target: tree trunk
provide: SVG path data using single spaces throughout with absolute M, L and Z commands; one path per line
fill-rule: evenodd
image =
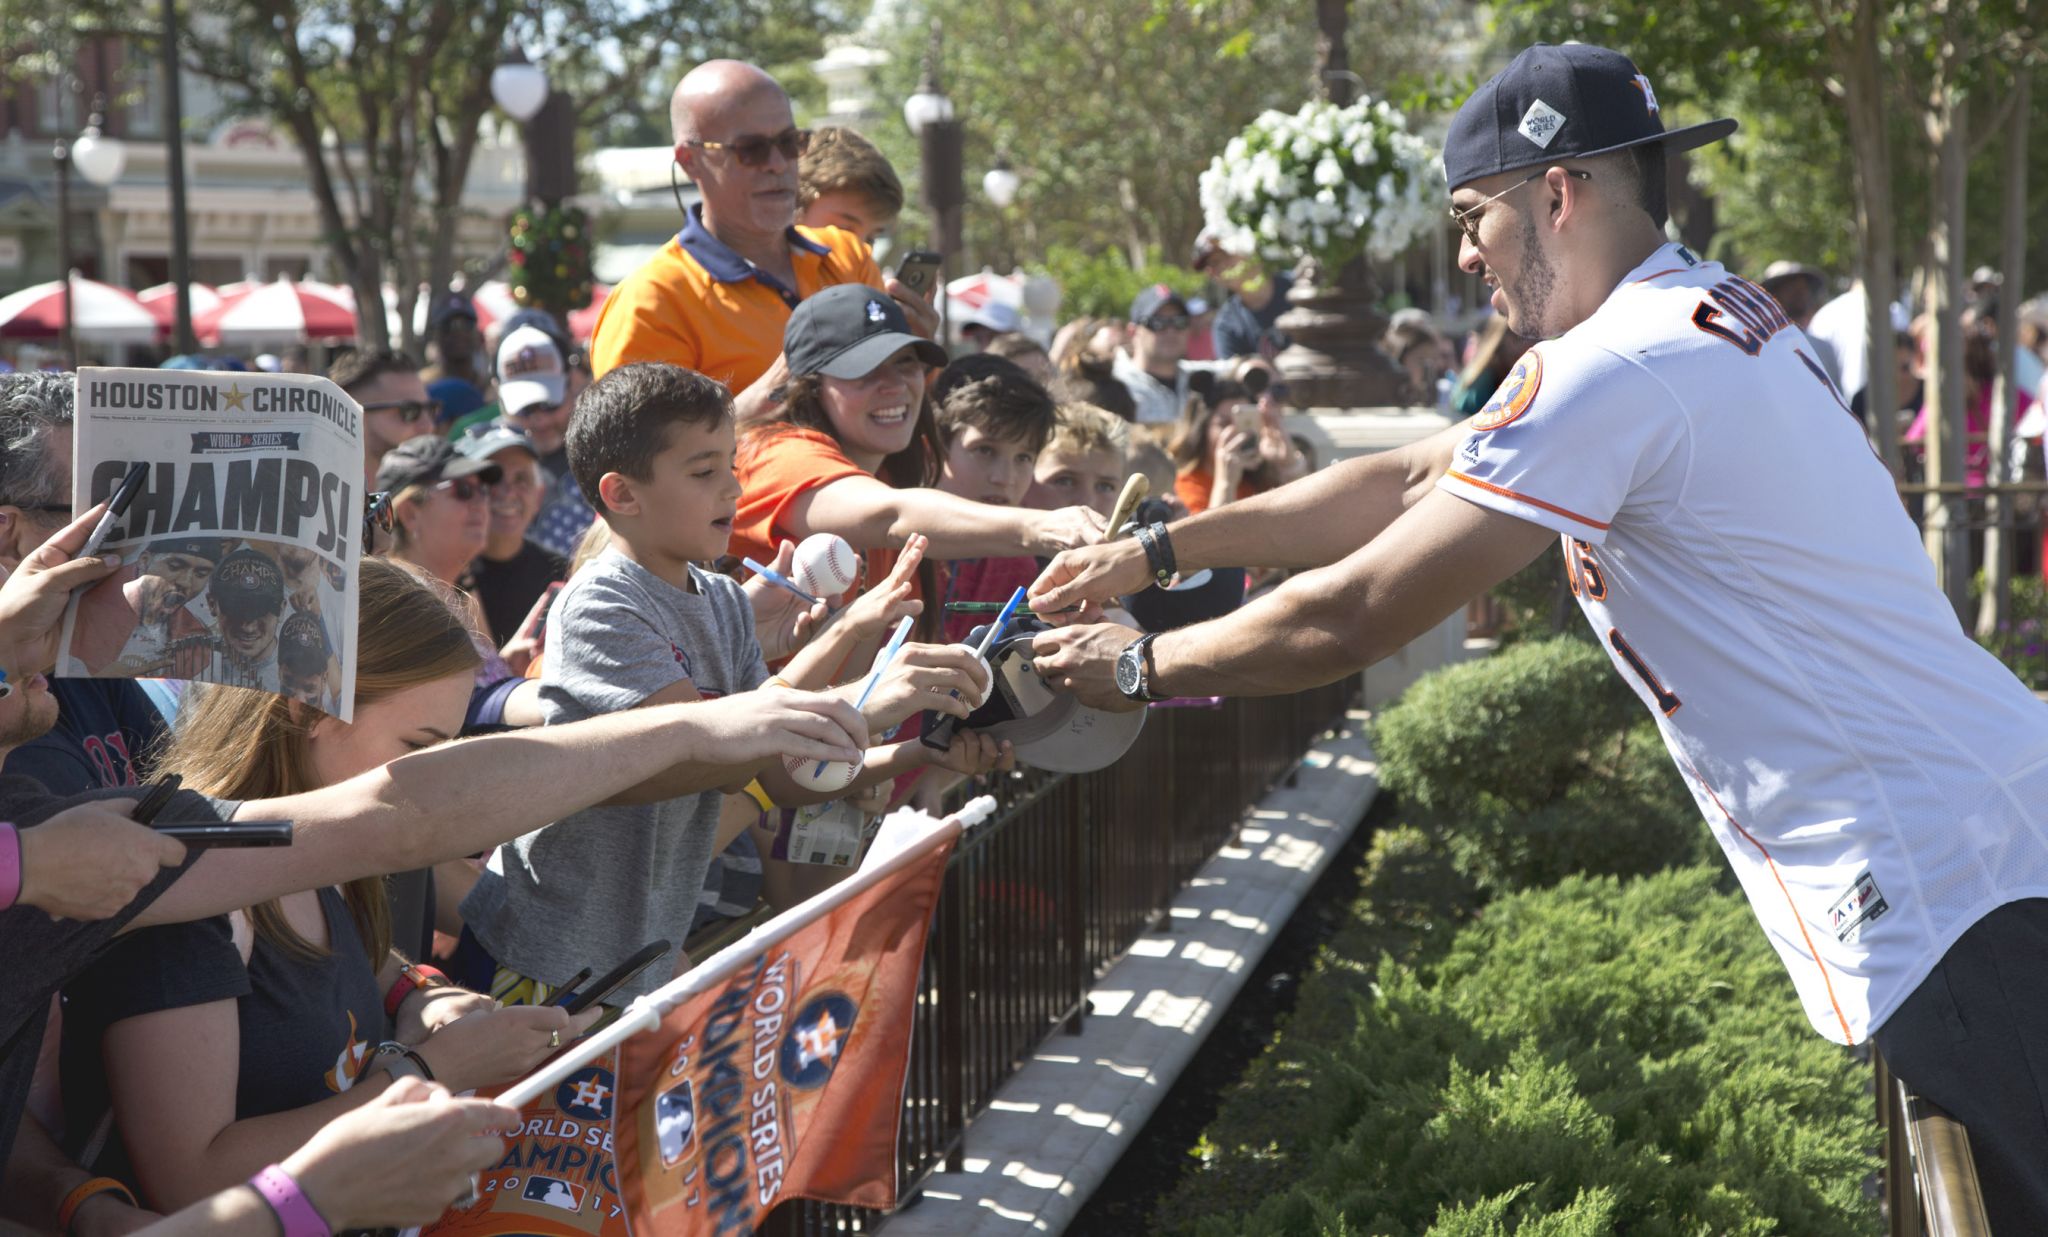
M 1849 41 L 1843 57 L 1845 104 L 1857 190 L 1857 221 L 1860 273 L 1865 294 L 1867 343 L 1865 403 L 1880 458 L 1895 477 L 1901 475 L 1894 334 L 1890 308 L 1897 297 L 1896 279 L 1897 251 L 1892 165 L 1883 110 L 1884 82 L 1878 35 L 1885 14 L 1877 0 L 1856 0 L 1850 22 Z
M 1356 98 L 1359 91 L 1358 79 L 1350 69 L 1347 44 L 1349 9 L 1349 0 L 1316 0 L 1316 13 L 1319 30 L 1316 46 L 1316 81 L 1312 83 L 1313 93 L 1341 107 L 1347 106 Z
M 1929 495 L 1924 533 L 1939 584 L 1961 618 L 1967 611 L 1971 580 L 1968 521 L 1969 503 L 1960 488 L 1966 480 L 1967 416 L 1961 313 L 1966 295 L 1963 238 L 1967 165 L 1966 135 L 1967 100 L 1956 77 L 1961 66 L 1959 6 L 1952 6 L 1944 30 L 1945 48 L 1938 62 L 1925 126 L 1934 152 L 1934 196 L 1930 235 L 1934 268 L 1930 302 L 1933 319 L 1932 365 L 1928 380 L 1927 480 L 1950 488 Z
M 2014 107 L 2006 128 L 2007 148 L 2002 170 L 2006 178 L 2001 225 L 2001 269 L 2005 274 L 1998 297 L 1998 336 L 1999 382 L 1992 409 L 1989 437 L 1992 482 L 2018 480 L 2017 471 L 2008 467 L 2008 454 L 2017 417 L 2018 384 L 2017 367 L 2019 302 L 2026 267 L 2026 216 L 2028 173 L 2028 135 L 2031 112 L 2031 71 L 2023 61 L 2015 66 Z M 2008 619 L 2015 533 L 2015 499 L 1993 494 L 1989 499 L 1989 522 L 1985 538 L 1985 589 L 1975 622 L 1979 637 L 1992 637 Z

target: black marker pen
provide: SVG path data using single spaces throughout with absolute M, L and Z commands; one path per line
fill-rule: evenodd
M 131 466 L 115 490 L 108 508 L 94 528 L 80 554 L 81 559 L 95 556 L 111 531 L 114 521 L 123 515 L 132 503 L 148 472 L 149 464 L 139 460 Z

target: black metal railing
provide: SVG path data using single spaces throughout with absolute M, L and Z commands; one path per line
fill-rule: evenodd
M 1174 896 L 1213 854 L 1233 837 L 1247 809 L 1293 770 L 1316 738 L 1340 723 L 1356 698 L 1357 679 L 1291 696 L 1225 702 L 1214 708 L 1158 708 L 1131 750 L 1111 768 L 1085 775 L 1024 774 L 973 790 L 998 796 L 999 814 L 966 836 L 953 857 L 926 953 L 907 1078 L 899 1152 L 906 1197 L 932 1170 L 960 1168 L 963 1137 L 970 1123 L 1040 1042 L 1059 1028 L 1077 1032 L 1086 1013 L 1085 993 L 1095 977 L 1156 923 Z M 760 1231 L 782 1237 L 871 1232 L 882 1217 L 877 1211 L 802 1201 L 779 1207 Z

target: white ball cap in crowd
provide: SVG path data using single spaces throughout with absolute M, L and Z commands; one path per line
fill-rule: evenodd
M 566 390 L 566 362 L 557 344 L 546 332 L 531 326 L 522 326 L 508 333 L 500 344 L 497 353 L 498 392 L 500 408 L 506 415 L 517 416 L 536 404 L 552 407 L 561 403 Z

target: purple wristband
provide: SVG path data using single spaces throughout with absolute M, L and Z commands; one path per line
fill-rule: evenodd
M 279 1219 L 285 1237 L 331 1237 L 331 1229 L 304 1194 L 296 1181 L 279 1165 L 272 1164 L 250 1179 L 248 1183 L 267 1203 Z
M 13 907 L 20 896 L 22 882 L 20 840 L 17 828 L 11 823 L 0 822 L 0 911 Z

